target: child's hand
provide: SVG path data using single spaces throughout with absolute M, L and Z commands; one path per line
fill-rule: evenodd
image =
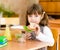
M 26 34 L 26 39 L 30 39 L 31 38 L 31 34 L 29 33 Z
M 40 27 L 37 23 L 35 26 L 35 32 L 37 36 L 40 32 Z

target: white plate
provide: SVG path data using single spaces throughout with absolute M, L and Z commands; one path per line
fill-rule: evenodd
M 23 26 L 19 25 L 18 26 L 14 25 L 16 26 L 11 26 L 12 29 L 24 29 Z

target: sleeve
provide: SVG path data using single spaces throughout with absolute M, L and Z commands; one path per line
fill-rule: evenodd
M 54 39 L 51 31 L 46 25 L 43 30 L 43 34 L 41 31 L 36 37 L 36 39 L 40 40 L 41 41 L 50 43 L 49 46 L 53 46 L 54 44 Z

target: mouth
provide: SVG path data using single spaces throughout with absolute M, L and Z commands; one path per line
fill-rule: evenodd
M 32 23 L 31 21 L 30 26 L 30 28 L 34 28 L 36 23 Z

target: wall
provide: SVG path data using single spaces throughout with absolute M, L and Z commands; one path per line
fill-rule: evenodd
M 0 4 L 3 3 L 7 9 L 7 6 L 9 8 L 15 12 L 19 14 L 20 22 L 20 24 L 25 24 L 25 20 L 26 22 L 25 17 L 25 13 L 27 9 L 27 7 L 33 4 L 34 3 L 38 3 L 40 1 L 38 0 L 0 0 Z

